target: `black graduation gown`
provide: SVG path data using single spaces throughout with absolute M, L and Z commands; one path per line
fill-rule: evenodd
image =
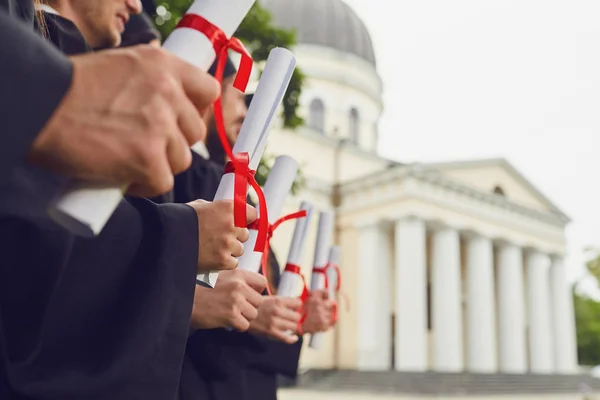
M 75 238 L 50 220 L 46 212 L 49 199 L 58 194 L 66 180 L 26 164 L 21 158 L 13 161 L 0 184 L 0 379 L 0 396 L 1 400 L 22 399 L 66 399 L 70 400 L 131 399 L 159 400 L 176 398 L 193 299 L 198 247 L 197 217 L 193 209 L 184 205 L 157 205 L 145 199 L 123 200 L 101 234 L 95 239 Z M 48 92 L 29 87 L 37 102 L 19 112 L 27 129 L 33 129 L 26 120 L 41 120 L 39 104 L 58 102 L 64 93 Z M 0 31 L 14 23 L 0 6 Z M 24 97 L 29 92 L 9 92 L 11 96 Z M 9 9 L 13 12 L 21 10 L 14 1 Z M 24 132 L 18 118 L 14 118 L 15 127 Z M 1 37 L 0 46 L 4 50 L 7 37 Z M 45 45 L 38 44 L 41 52 L 47 51 Z M 4 68 L 5 59 L 0 56 L 0 65 Z M 27 75 L 27 79 L 36 80 L 37 76 Z M 24 66 L 25 71 L 37 72 Z
M 22 161 L 35 138 L 50 117 L 70 86 L 72 74 L 72 66 L 62 53 L 33 32 L 33 6 L 31 0 L 0 0 L 0 149 L 0 183 L 8 178 L 16 166 Z
M 173 201 L 176 203 L 187 203 L 199 199 L 212 202 L 217 191 L 223 172 L 224 168 L 216 163 L 203 157 L 194 151 L 191 151 L 192 157 L 192 162 L 190 168 L 182 173 L 175 176 L 173 195 Z
M 277 375 L 282 374 L 294 379 L 296 375 L 302 342 L 302 338 L 293 346 L 248 333 L 233 332 L 222 329 L 196 331 L 188 340 L 180 388 L 180 400 L 192 400 L 204 397 L 214 400 L 244 399 L 251 400 L 268 400 L 277 398 Z M 222 166 L 193 152 L 193 159 L 191 168 L 175 178 L 174 197 L 175 201 L 185 203 L 196 199 L 213 200 L 223 172 Z M 278 285 L 280 270 L 275 255 L 271 250 L 269 256 L 274 285 Z

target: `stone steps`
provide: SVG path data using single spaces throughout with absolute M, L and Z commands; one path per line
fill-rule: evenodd
M 450 373 L 441 373 L 431 372 L 417 373 L 386 371 L 378 372 L 367 372 L 347 370 L 310 370 L 300 376 L 297 382 L 298 387 L 314 390 L 328 390 L 363 391 L 386 393 L 449 395 L 480 394 L 525 394 L 548 393 L 580 393 L 583 384 L 595 391 L 600 391 L 600 379 L 595 379 L 587 375 L 535 375 L 531 374 L 521 375 L 490 374 Z

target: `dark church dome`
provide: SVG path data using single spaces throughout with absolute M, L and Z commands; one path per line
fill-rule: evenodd
M 342 0 L 262 0 L 261 2 L 273 15 L 275 25 L 286 28 L 294 28 L 297 33 L 298 43 L 321 45 L 341 51 L 357 55 L 375 66 L 376 64 L 374 51 L 369 33 L 361 20 L 351 8 Z

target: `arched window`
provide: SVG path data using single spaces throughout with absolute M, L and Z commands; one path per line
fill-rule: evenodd
M 350 110 L 349 121 L 349 135 L 350 141 L 355 144 L 359 144 L 359 133 L 360 119 L 358 111 L 355 107 Z
M 324 116 L 325 112 L 324 105 L 323 101 L 317 98 L 310 103 L 309 118 L 309 127 L 321 133 L 324 133 Z
M 499 186 L 495 186 L 493 192 L 498 195 L 505 196 L 505 193 L 503 189 Z

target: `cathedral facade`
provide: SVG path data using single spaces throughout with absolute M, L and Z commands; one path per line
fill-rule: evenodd
M 301 193 L 288 199 L 286 212 L 296 211 L 301 200 L 311 201 L 318 209 L 336 212 L 335 242 L 341 246 L 342 289 L 349 301 L 340 300 L 340 320 L 320 350 L 304 349 L 300 368 L 338 368 L 364 370 L 435 371 L 447 372 L 569 374 L 577 372 L 576 340 L 572 299 L 563 261 L 566 248 L 565 229 L 570 219 L 505 160 L 498 159 L 428 164 L 403 164 L 378 156 L 379 122 L 384 106 L 381 95 L 383 90 L 369 33 L 355 12 L 341 0 L 262 0 L 280 26 L 296 29 L 299 45 L 293 50 L 306 80 L 300 102 L 300 113 L 307 125 L 292 131 L 276 125 L 271 133 L 267 153 L 290 155 L 299 161 L 307 183 Z M 281 226 L 272 242 L 281 262 L 286 258 L 294 224 Z M 312 221 L 303 268 L 309 279 L 317 222 Z

